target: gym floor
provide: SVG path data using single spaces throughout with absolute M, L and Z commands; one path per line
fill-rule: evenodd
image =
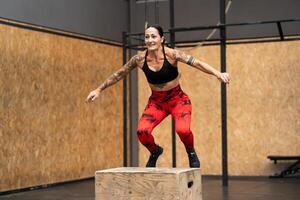
M 266 177 L 229 178 L 229 187 L 222 187 L 222 181 L 220 177 L 210 177 L 204 176 L 202 179 L 203 200 L 300 200 L 300 177 L 280 178 L 271 179 Z M 16 193 L 0 196 L 0 200 L 95 200 L 94 179 L 86 180 L 54 186 L 48 188 Z

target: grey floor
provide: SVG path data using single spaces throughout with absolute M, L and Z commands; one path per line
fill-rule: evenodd
M 206 200 L 300 200 L 300 177 L 292 178 L 272 179 L 261 177 L 263 178 L 230 178 L 228 187 L 222 187 L 222 180 L 217 177 L 203 177 L 202 183 L 203 199 Z M 73 183 L 68 183 L 61 185 L 49 187 L 49 188 L 23 192 L 0 196 L 0 200 L 95 200 L 94 187 L 94 180 L 91 179 Z

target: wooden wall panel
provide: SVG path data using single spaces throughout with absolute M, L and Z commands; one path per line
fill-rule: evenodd
M 229 124 L 229 166 L 231 174 L 236 175 L 240 174 L 244 175 L 269 175 L 285 167 L 281 165 L 276 166 L 266 158 L 269 154 L 290 155 L 299 155 L 300 151 L 300 139 L 299 135 L 300 127 L 300 91 L 299 87 L 300 81 L 300 60 L 299 56 L 300 50 L 300 41 L 293 42 L 272 43 L 258 44 L 238 45 L 229 47 L 229 55 L 230 71 L 233 75 L 234 80 L 229 88 L 229 113 L 228 118 Z
M 49 34 L 2 25 L 0 25 L 0 145 L 0 191 L 22 188 L 37 185 L 76 179 L 93 176 L 96 170 L 112 167 L 122 166 L 122 84 L 120 83 L 107 90 L 92 104 L 85 103 L 85 99 L 89 92 L 94 89 L 122 64 L 122 48 Z
M 300 51 L 300 41 L 292 42 L 269 43 L 234 45 L 228 45 L 227 50 L 227 70 L 230 74 L 232 79 L 228 87 L 228 143 L 229 175 L 235 175 L 268 176 L 283 167 L 277 167 L 265 157 L 270 154 L 296 155 L 300 153 L 300 139 L 299 135 L 300 127 L 300 91 L 299 87 L 300 61 L 299 55 Z M 192 129 L 195 139 L 195 147 L 201 159 L 203 174 L 221 175 L 221 131 L 220 96 L 220 85 L 216 78 L 198 71 L 185 65 L 180 64 L 181 80 L 182 89 L 190 96 L 193 105 L 192 122 Z M 167 148 L 167 152 L 159 159 L 158 166 L 171 166 L 171 129 L 170 120 L 168 120 L 154 130 L 155 138 L 163 147 Z M 219 70 L 220 50 L 218 46 L 208 46 L 194 49 L 188 49 L 184 51 L 204 60 Z M 139 81 L 140 115 L 150 94 L 144 75 L 140 70 Z M 177 162 L 179 167 L 188 167 L 188 160 L 183 146 L 177 136 Z M 149 154 L 144 147 L 140 144 L 140 166 L 144 166 Z

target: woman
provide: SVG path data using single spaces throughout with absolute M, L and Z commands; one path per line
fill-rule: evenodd
M 175 122 L 175 128 L 178 135 L 185 146 L 186 151 L 188 155 L 190 167 L 196 168 L 200 167 L 200 162 L 194 149 L 193 134 L 190 129 L 192 105 L 189 98 L 181 89 L 179 83 L 179 75 L 177 65 L 178 62 L 183 62 L 204 72 L 216 76 L 222 82 L 229 83 L 229 75 L 226 73 L 221 73 L 213 68 L 209 65 L 197 59 L 178 50 L 172 49 L 164 46 L 164 42 L 163 29 L 159 26 L 155 25 L 153 26 L 148 26 L 145 32 L 145 38 L 146 50 L 138 53 L 134 56 L 122 67 L 101 84 L 98 88 L 90 92 L 86 100 L 88 102 L 94 101 L 100 94 L 103 90 L 122 79 L 133 69 L 137 67 L 143 70 L 145 74 L 152 92 L 147 105 L 139 121 L 137 132 L 139 140 L 150 152 L 150 156 L 148 161 L 146 167 L 155 167 L 158 158 L 163 152 L 163 148 L 156 144 L 152 135 L 152 130 L 166 117 L 171 114 Z

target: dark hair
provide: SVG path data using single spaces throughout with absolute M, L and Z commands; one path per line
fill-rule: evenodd
M 161 38 L 162 37 L 164 36 L 164 32 L 162 27 L 156 24 L 153 25 L 147 25 L 147 28 L 145 29 L 151 28 L 149 27 L 155 28 L 158 32 Z M 165 42 L 165 37 L 162 43 L 164 46 Z
M 152 25 L 148 25 L 147 28 L 147 29 L 151 27 L 157 29 L 160 36 L 161 37 L 165 36 L 164 35 L 164 32 L 162 27 L 156 24 Z

